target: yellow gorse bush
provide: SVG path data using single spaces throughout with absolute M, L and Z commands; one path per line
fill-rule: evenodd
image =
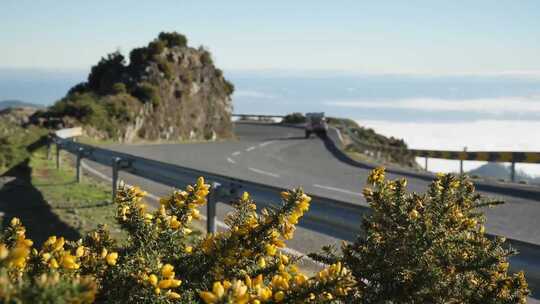
M 374 212 L 363 221 L 365 233 L 354 244 L 345 244 L 340 255 L 325 247 L 324 254 L 313 254 L 313 258 L 329 265 L 311 277 L 301 272 L 296 264 L 299 258 L 285 253 L 286 241 L 293 238 L 296 224 L 309 208 L 311 198 L 300 189 L 281 193 L 282 205 L 276 208 L 259 210 L 247 192 L 233 203 L 234 211 L 224 219 L 229 229 L 213 234 L 194 236 L 190 227 L 191 220 L 200 219 L 199 208 L 207 203 L 210 187 L 201 177 L 194 184 L 161 199 L 156 210 L 150 211 L 144 200 L 145 192 L 137 187 L 120 185 L 115 200 L 117 207 L 116 219 L 128 234 L 127 240 L 120 246 L 102 225 L 74 243 L 56 235 L 47 239 L 38 251 L 27 237 L 25 229 L 19 219 L 13 219 L 0 238 L 0 302 L 31 303 L 51 302 L 82 303 L 102 302 L 107 303 L 421 303 L 510 303 L 523 302 L 528 292 L 523 274 L 509 275 L 507 257 L 512 253 L 503 248 L 501 240 L 491 241 L 484 236 L 483 218 L 475 208 L 483 206 L 468 179 L 444 175 L 438 177 L 425 195 L 405 193 L 405 181 L 385 181 L 385 169 L 375 169 L 368 179 L 369 187 L 363 191 Z

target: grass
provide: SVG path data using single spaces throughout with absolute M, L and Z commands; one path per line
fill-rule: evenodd
M 81 235 L 96 228 L 98 223 L 106 224 L 110 229 L 112 235 L 120 239 L 124 239 L 124 233 L 119 228 L 114 217 L 116 212 L 115 207 L 111 202 L 111 188 L 109 184 L 83 177 L 81 183 L 76 183 L 75 178 L 75 170 L 70 164 L 70 160 L 65 154 L 61 169 L 57 170 L 54 160 L 47 160 L 44 152 L 40 151 L 32 154 L 29 164 L 32 169 L 31 180 L 32 185 L 42 194 L 43 198 L 50 207 L 51 211 L 63 222 L 74 229 Z

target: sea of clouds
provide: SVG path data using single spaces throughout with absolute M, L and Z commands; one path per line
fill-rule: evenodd
M 372 128 L 382 134 L 404 139 L 411 148 L 423 149 L 462 150 L 465 146 L 470 151 L 540 151 L 540 121 L 526 121 L 482 120 L 467 122 L 435 123 L 423 122 L 424 123 L 387 121 L 379 120 L 363 120 L 358 122 L 364 126 Z M 443 172 L 459 172 L 459 161 L 436 159 L 430 159 L 428 164 L 430 171 Z M 517 164 L 516 167 L 533 176 L 540 176 L 540 164 Z M 486 162 L 468 161 L 464 163 L 464 170 L 469 170 L 479 167 Z M 423 159 L 418 162 L 423 165 Z

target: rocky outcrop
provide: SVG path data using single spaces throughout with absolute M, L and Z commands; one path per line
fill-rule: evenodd
M 184 36 L 176 33 L 161 33 L 158 39 L 153 41 L 146 47 L 134 49 L 130 54 L 129 65 L 121 54 L 117 53 L 110 54 L 93 67 L 87 81 L 72 88 L 66 97 L 39 116 L 49 122 L 61 120 L 63 127 L 78 124 L 85 125 L 88 135 L 99 138 L 107 137 L 127 142 L 131 142 L 138 139 L 151 140 L 211 139 L 232 137 L 231 113 L 232 109 L 231 95 L 234 89 L 233 85 L 224 78 L 222 71 L 214 66 L 210 53 L 202 47 L 196 48 L 189 47 Z

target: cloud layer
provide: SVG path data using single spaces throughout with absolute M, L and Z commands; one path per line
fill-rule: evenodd
M 538 132 L 540 128 L 540 121 L 500 121 L 483 120 L 471 122 L 447 123 L 428 123 L 398 122 L 374 120 L 357 121 L 361 125 L 372 128 L 378 132 L 388 136 L 403 138 L 411 148 L 426 149 L 455 150 L 461 150 L 466 146 L 468 150 L 485 151 L 540 151 L 540 136 Z M 456 172 L 459 168 L 459 162 L 447 160 L 433 160 L 429 161 L 430 170 L 446 172 Z M 517 167 L 532 175 L 540 176 L 540 164 L 518 164 Z M 465 162 L 465 169 L 469 170 L 480 166 L 483 162 L 472 162 Z
M 533 113 L 540 114 L 540 95 L 533 97 L 507 97 L 483 99 L 466 99 L 456 100 L 432 98 L 420 98 L 387 100 L 345 100 L 325 101 L 324 105 L 331 106 L 349 108 L 392 109 L 393 110 L 412 110 L 436 112 L 445 111 L 453 111 L 476 112 L 498 115 L 514 113 L 514 114 Z

